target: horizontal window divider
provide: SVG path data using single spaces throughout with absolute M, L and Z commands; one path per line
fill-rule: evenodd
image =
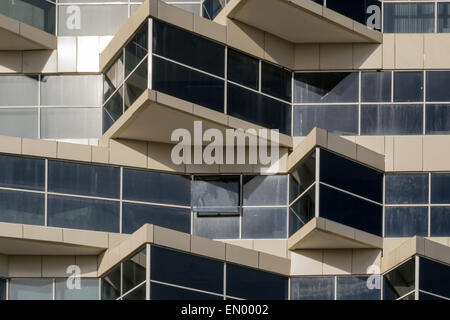
M 128 200 L 122 199 L 122 202 L 125 203 L 135 204 L 150 205 L 165 207 L 181 208 L 186 209 L 191 209 L 191 206 L 187 206 L 177 205 L 168 204 L 149 202 L 140 201 Z
M 345 190 L 328 184 L 324 182 L 320 182 L 320 184 L 336 190 L 343 192 L 358 198 L 372 203 L 381 206 L 383 206 L 383 204 L 370 199 L 364 197 L 351 192 Z
M 91 196 L 82 195 L 72 194 L 67 194 L 63 193 L 51 192 L 50 191 L 46 193 L 49 195 L 61 196 L 75 198 L 79 198 L 95 200 L 111 201 L 120 202 L 120 199 L 116 198 L 110 198 Z
M 287 208 L 290 206 L 288 205 L 260 205 L 262 206 L 254 205 L 245 205 L 241 207 L 244 208 Z
M 136 289 L 145 284 L 146 284 L 146 280 L 144 280 L 144 281 L 140 283 L 131 289 L 126 292 L 116 299 L 117 300 L 121 299 Z
M 415 289 L 403 295 L 396 299 L 396 300 L 400 300 L 409 295 L 410 295 L 410 294 L 415 292 Z
M 22 192 L 37 193 L 44 194 L 46 193 L 45 190 L 40 191 L 40 190 L 21 189 L 19 188 L 3 187 L 0 187 L 0 190 L 13 191 Z
M 450 297 L 447 297 L 443 296 L 433 293 L 420 289 L 419 288 L 419 292 L 422 292 L 436 297 L 447 300 L 450 300 Z
M 290 212 L 292 212 L 297 218 L 299 220 L 304 224 L 298 228 L 297 231 L 303 227 L 305 225 L 311 220 L 314 218 L 312 218 L 309 220 L 305 221 L 298 215 L 296 211 L 291 208 L 290 207 Z
M 386 105 L 390 106 L 394 105 L 398 105 L 415 106 L 420 106 L 424 104 L 424 102 L 422 101 L 403 102 L 397 102 L 393 101 L 395 102 L 361 102 L 362 107 L 363 106 L 368 105 L 378 105 L 382 106 Z
M 346 106 L 351 105 L 358 106 L 359 104 L 359 102 L 330 102 L 332 103 L 324 102 L 320 103 L 314 102 L 316 103 L 294 103 L 293 106 Z
M 432 203 L 431 202 L 430 207 L 450 207 L 450 204 L 442 204 L 436 203 Z
M 99 105 L 53 105 L 55 106 L 47 105 L 40 105 L 39 107 L 43 109 L 60 109 L 75 108 L 79 109 L 83 108 L 88 109 L 95 109 L 97 108 L 99 109 L 103 106 Z
M 201 293 L 203 293 L 216 296 L 222 297 L 225 295 L 202 290 L 189 287 L 182 286 L 168 283 L 155 280 L 150 280 L 150 283 L 154 283 L 158 284 L 165 285 L 177 288 L 193 291 Z M 225 278 L 225 275 L 224 276 Z
M 313 187 L 315 186 L 316 182 L 314 182 L 307 188 L 298 196 L 289 204 L 289 208 L 291 206 L 299 199 L 305 194 Z
M 427 207 L 429 206 L 427 202 L 426 204 L 385 204 L 385 207 Z
M 248 90 L 259 94 L 273 99 L 283 103 L 291 105 L 292 104 L 291 101 L 283 100 L 279 98 L 275 97 L 261 91 L 256 90 L 252 88 L 247 87 L 243 85 L 230 80 L 226 80 L 229 81 L 227 82 L 232 84 Z
M 239 300 L 243 301 L 247 299 L 245 299 L 236 297 L 229 295 L 225 295 L 226 298 L 230 298 L 235 300 Z

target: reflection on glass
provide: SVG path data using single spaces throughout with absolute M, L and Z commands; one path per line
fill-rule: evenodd
M 334 300 L 334 290 L 335 282 L 334 277 L 313 277 L 309 278 L 291 278 L 290 284 L 291 300 Z
M 383 276 L 383 300 L 394 300 L 407 294 L 415 289 L 415 262 L 414 258 L 413 258 Z

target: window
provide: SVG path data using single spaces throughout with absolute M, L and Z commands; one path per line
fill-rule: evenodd
M 21 109 L 13 108 L 6 108 L 4 109 L 0 109 L 0 135 L 11 136 L 16 136 L 20 137 L 38 139 L 38 108 L 19 108 Z M 16 125 L 20 122 L 20 126 Z
M 123 87 L 121 87 L 106 103 L 103 108 L 103 133 L 107 131 L 116 120 L 122 115 L 124 111 L 123 102 Z
M 316 153 L 315 151 L 308 155 L 305 159 L 299 163 L 289 175 L 289 204 L 293 201 L 300 195 L 310 186 L 315 182 L 316 176 Z
M 142 282 L 146 281 L 146 248 L 144 248 L 133 256 L 126 260 L 122 264 L 122 294 L 126 293 L 142 283 Z
M 415 290 L 415 262 L 413 258 L 383 276 L 383 300 L 394 300 L 404 296 L 411 292 Z
M 0 300 L 6 300 L 6 279 L 1 279 L 0 277 Z
M 0 190 L 0 221 L 4 222 L 37 225 L 44 225 L 44 194 L 25 192 L 20 192 L 5 190 Z
M 445 297 L 450 298 L 450 286 L 448 285 L 450 282 L 450 266 L 436 262 L 426 258 L 420 257 L 419 262 L 419 290 L 423 290 L 430 293 L 439 295 Z
M 124 59 L 122 53 L 113 64 L 109 68 L 104 74 L 104 86 L 103 97 L 105 102 L 115 90 L 123 83 L 124 77 Z
M 420 236 L 428 236 L 428 207 L 385 207 L 385 237 L 409 237 L 417 235 Z
M 108 272 L 108 274 L 102 278 L 101 292 L 101 296 L 102 300 L 114 300 L 118 298 L 121 294 L 121 265 L 118 265 Z
M 450 237 L 450 207 L 435 207 L 431 207 L 430 226 L 430 237 Z
M 41 159 L 23 157 L 19 157 L 4 155 L 0 155 L 0 187 L 19 188 L 21 189 L 38 190 L 44 191 L 45 177 L 45 160 Z
M 450 173 L 431 173 L 431 204 L 450 204 L 450 195 L 449 191 L 450 181 Z
M 150 286 L 150 295 L 152 300 L 223 300 L 223 297 L 215 295 L 212 295 L 200 292 L 187 289 L 183 289 L 178 287 L 156 283 L 152 282 Z
M 127 77 L 135 68 L 143 58 L 147 55 L 148 51 L 148 26 L 146 22 L 140 29 L 131 41 L 126 45 L 124 49 L 125 57 L 125 77 Z M 146 74 L 147 71 L 140 73 Z M 146 80 L 144 84 L 147 84 Z
M 243 208 L 242 227 L 242 238 L 253 239 L 286 238 L 287 212 L 287 208 Z
M 360 277 L 337 277 L 337 300 L 380 300 L 381 296 L 381 290 L 376 288 L 370 289 L 368 285 L 368 281 L 369 277 L 362 276 Z
M 146 58 L 137 68 L 125 82 L 125 109 L 128 109 L 140 96 L 148 87 L 148 64 Z
M 386 204 L 428 204 L 428 174 L 386 174 L 385 178 L 385 182 Z
M 423 72 L 419 71 L 407 71 L 403 72 L 394 72 L 394 102 L 416 102 L 423 101 Z
M 335 281 L 334 277 L 325 277 L 321 278 L 317 277 L 291 278 L 290 283 L 291 300 L 334 300 L 335 285 Z
M 381 72 L 361 72 L 361 98 L 362 102 L 391 102 L 391 79 L 392 73 L 389 71 L 385 71 Z
M 38 106 L 38 76 L 0 76 L 0 106 Z
M 53 300 L 53 279 L 11 279 L 9 282 L 9 300 Z
M 434 32 L 434 3 L 384 3 L 384 33 L 430 33 Z
M 146 285 L 144 282 L 143 284 L 136 288 L 132 291 L 128 293 L 122 297 L 122 300 L 146 300 Z
M 304 194 L 290 206 L 289 215 L 289 237 L 291 236 L 305 224 L 315 216 L 315 188 L 317 187 L 313 187 Z
M 426 104 L 426 134 L 433 135 L 444 134 L 448 134 L 450 131 L 450 104 Z
M 212 239 L 239 239 L 240 221 L 240 216 L 221 216 L 217 217 L 205 216 L 200 216 L 194 212 L 193 223 L 193 234 L 198 236 L 207 238 Z
M 450 101 L 450 93 L 448 90 L 447 85 L 450 81 L 450 71 L 426 71 L 426 100 L 429 102 L 437 102 Z
M 253 89 L 258 90 L 259 86 L 259 60 L 239 52 L 232 49 L 228 49 L 228 63 L 227 67 L 228 75 L 228 80 L 232 81 L 245 86 Z
M 99 279 L 95 278 L 80 278 L 80 289 L 72 289 L 68 288 L 67 283 L 68 279 L 55 279 L 55 300 L 99 300 Z
M 291 84 L 292 82 L 292 72 L 286 69 L 281 68 L 263 61 L 261 67 L 261 91 L 272 96 L 282 99 L 282 100 L 290 102 L 292 94 L 291 92 L 292 88 Z
M 278 176 L 243 176 L 243 206 L 261 206 L 268 205 L 272 206 L 279 205 L 286 205 L 287 201 L 287 176 Z
M 208 19 L 213 20 L 223 8 L 229 0 L 205 0 L 203 3 L 203 17 Z
M 442 2 L 444 3 L 439 3 L 437 4 L 437 8 L 438 12 L 437 13 L 438 17 L 437 26 L 437 32 L 444 33 L 449 33 L 450 31 L 450 3 L 446 2 Z

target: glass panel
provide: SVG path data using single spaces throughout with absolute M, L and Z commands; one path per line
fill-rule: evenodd
M 132 40 L 125 46 L 125 77 L 129 75 L 131 72 L 148 53 L 148 25 L 146 22 L 139 30 Z M 142 72 L 145 74 L 148 72 Z
M 80 289 L 72 288 L 74 289 L 68 288 L 68 279 L 55 279 L 55 300 L 99 300 L 99 279 L 95 278 L 90 279 L 88 278 L 80 278 Z
M 438 3 L 437 11 L 438 19 L 437 24 L 438 24 L 437 28 L 437 32 L 442 33 L 449 33 L 450 31 L 450 3 L 446 2 L 442 3 Z
M 150 286 L 151 295 L 151 300 L 223 300 L 223 297 L 219 296 L 211 295 L 204 293 L 180 288 L 161 284 L 152 282 Z
M 449 190 L 450 182 L 450 173 L 431 173 L 431 204 L 450 204 L 450 194 Z
M 107 131 L 116 120 L 122 115 L 124 111 L 123 102 L 123 87 L 121 87 L 106 103 L 103 108 L 103 133 Z
M 383 276 L 383 300 L 394 300 L 414 290 L 415 288 L 415 262 L 413 258 L 403 264 L 392 271 Z
M 176 97 L 220 112 L 224 112 L 224 81 L 197 71 L 188 68 L 154 56 L 153 59 L 153 89 Z M 182 49 L 182 52 L 189 52 L 185 49 Z M 200 56 L 205 57 L 204 53 Z
M 48 191 L 53 192 L 100 197 L 115 198 L 119 199 L 120 195 L 120 170 L 118 167 L 87 164 L 71 162 L 48 160 Z
M 58 36 L 106 36 L 115 35 L 119 30 L 122 25 L 128 18 L 128 5 L 87 5 L 67 6 L 58 5 Z
M 104 74 L 104 86 L 103 90 L 104 98 L 105 102 L 109 97 L 122 83 L 124 79 L 124 74 L 123 53 L 111 66 Z
M 335 282 L 334 277 L 325 277 L 321 278 L 315 277 L 309 278 L 291 278 L 290 283 L 291 300 L 334 300 Z
M 252 206 L 277 205 L 287 205 L 287 175 L 281 176 L 243 176 L 243 205 Z
M 119 232 L 119 202 L 71 197 L 67 197 L 52 195 L 48 195 L 48 225 L 57 227 L 89 230 L 111 232 Z
M 148 69 L 147 58 L 140 65 L 126 81 L 125 86 L 125 109 L 128 109 L 141 95 L 148 87 Z
M 197 212 L 208 213 L 214 215 L 230 213 L 239 214 L 240 198 L 240 176 L 216 176 L 214 177 L 195 177 L 191 184 L 192 186 L 192 195 L 191 202 L 193 210 Z
M 190 209 L 179 208 L 160 206 L 145 205 L 141 204 L 123 203 L 122 224 L 122 232 L 125 233 L 132 234 L 142 226 L 147 223 L 152 224 L 186 233 L 190 233 L 191 219 L 191 213 Z
M 362 102 L 391 102 L 391 77 L 392 73 L 389 71 L 385 71 L 381 72 L 361 72 L 361 98 Z
M 135 255 L 129 259 L 123 262 L 122 267 L 122 285 L 123 287 L 121 292 L 125 293 L 129 291 L 146 280 L 146 248 L 144 248 Z
M 360 230 L 374 234 L 381 237 L 382 233 L 382 206 L 350 195 L 340 191 L 321 185 L 320 188 L 320 193 L 319 216 Z
M 189 176 L 156 172 L 145 170 L 140 170 L 124 168 L 123 173 L 123 198 L 127 200 L 166 204 L 189 206 L 191 202 L 190 189 L 191 180 Z
M 450 105 L 438 104 L 433 105 L 426 105 L 426 134 L 434 135 L 439 134 L 448 134 L 450 131 Z
M 294 170 L 290 173 L 289 178 L 289 191 L 290 195 L 289 200 L 289 204 L 293 201 L 311 185 L 315 182 L 316 176 L 316 152 L 314 151 L 297 165 Z
M 358 135 L 358 106 L 354 106 L 334 105 L 330 106 L 322 105 L 318 106 L 294 106 L 294 123 L 293 136 L 305 136 L 309 134 L 314 127 L 319 127 L 329 131 L 338 133 L 339 134 L 343 134 Z
M 347 159 L 331 152 L 321 149 L 320 152 L 320 181 L 356 194 L 382 204 L 383 194 L 383 173 L 370 168 L 353 161 Z
M 286 238 L 287 226 L 287 208 L 243 208 L 242 227 L 242 238 L 253 239 L 285 238 Z
M 258 90 L 259 84 L 259 60 L 244 54 L 231 49 L 228 49 L 228 63 L 227 68 L 228 76 L 228 80 L 232 81 L 253 89 Z
M 279 129 L 280 133 L 291 135 L 291 105 L 271 98 L 235 85 L 229 83 L 227 89 L 227 114 L 259 125 L 269 129 Z
M 145 283 L 143 284 L 126 295 L 127 296 L 122 297 L 122 300 L 146 300 L 146 285 Z
M 434 32 L 434 3 L 384 3 L 384 33 L 430 33 Z
M 425 293 L 426 292 L 419 291 L 419 300 L 446 300 L 445 298 L 441 298 L 437 296 Z
M 435 101 L 441 102 L 442 101 L 450 101 L 450 93 L 446 84 L 450 82 L 450 71 L 426 71 L 426 100 L 430 102 Z
M 121 294 L 121 269 L 120 264 L 111 270 L 106 276 L 102 278 L 101 291 L 101 300 L 116 300 Z
M 286 69 L 278 67 L 274 65 L 267 63 L 263 61 L 261 67 L 261 91 L 272 96 L 279 98 L 286 101 L 291 102 L 292 90 L 292 72 Z
M 430 237 L 450 237 L 450 207 L 431 207 L 430 228 Z
M 423 105 L 363 105 L 361 108 L 361 135 L 421 135 L 423 132 Z
M 420 273 L 419 278 L 419 289 L 422 290 L 445 297 L 450 298 L 450 266 L 443 264 L 421 257 L 420 256 L 419 263 L 419 269 Z
M 53 279 L 11 279 L 9 282 L 9 300 L 53 300 Z
M 15 136 L 27 138 L 38 139 L 38 111 L 37 107 L 32 109 L 0 109 L 0 135 L 11 136 Z M 16 125 L 20 122 L 20 126 Z
M 102 77 L 97 75 L 67 75 L 59 76 L 41 76 L 41 97 L 40 95 L 41 105 L 46 106 L 100 106 L 102 103 Z
M 362 24 L 368 24 L 367 19 L 372 15 L 372 11 L 369 7 L 377 6 L 381 16 L 381 1 L 375 0 L 327 0 L 325 6 L 337 12 L 358 22 Z M 375 29 L 379 30 L 381 26 Z
M 37 190 L 44 191 L 45 183 L 45 159 L 40 159 L 23 157 L 19 157 L 4 155 L 0 155 L 0 186 L 3 187 Z
M 191 33 L 177 28 L 156 20 L 153 21 L 153 51 L 154 53 L 215 75 L 222 77 L 224 76 L 225 54 L 225 48 L 224 46 Z
M 369 277 L 337 277 L 337 300 L 381 300 L 381 290 L 374 288 L 373 289 L 368 286 L 368 281 Z
M 154 280 L 211 292 L 219 293 L 223 293 L 223 262 L 207 259 L 201 257 L 152 246 L 151 251 L 151 279 Z
M 386 204 L 428 204 L 428 174 L 386 174 L 385 179 L 385 184 Z
M 196 4 L 189 4 L 173 3 L 174 6 L 182 9 L 189 12 L 193 13 L 197 15 L 200 15 L 201 10 L 201 6 L 200 3 Z
M 225 5 L 228 0 L 205 0 L 203 3 L 203 17 L 212 20 L 215 18 Z
M 99 138 L 101 135 L 101 108 L 41 108 L 41 139 L 75 139 L 86 139 Z
M 423 101 L 423 72 L 419 71 L 411 71 L 407 72 L 394 72 L 394 102 L 414 102 Z
M 0 221 L 4 222 L 37 225 L 44 225 L 44 194 L 24 192 L 20 192 L 4 190 L 0 190 Z
M 305 224 L 315 216 L 315 187 L 313 187 L 294 203 L 290 206 L 289 236 L 295 233 L 299 228 Z
M 428 236 L 428 207 L 385 207 L 385 237 L 409 237 L 417 235 L 418 236 Z
M 37 106 L 39 102 L 38 101 L 38 76 L 0 76 L 0 106 Z
M 226 270 L 226 295 L 234 297 L 252 300 L 287 300 L 288 296 L 288 278 L 278 275 L 258 270 L 251 269 L 227 263 Z
M 199 217 L 195 212 L 194 214 L 193 229 L 194 227 L 193 233 L 198 236 L 207 238 L 212 239 L 235 239 L 239 238 L 239 232 L 240 218 L 239 216 L 225 217 L 211 217 L 213 216 Z
M 6 279 L 0 279 L 0 300 L 6 300 Z
M 359 73 L 355 72 L 322 72 L 318 73 L 312 72 L 310 73 L 295 73 L 295 83 L 294 81 L 295 99 L 295 103 L 320 103 L 343 102 L 358 102 Z

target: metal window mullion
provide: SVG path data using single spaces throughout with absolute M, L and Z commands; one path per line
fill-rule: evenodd
M 420 273 L 419 266 L 419 257 L 417 254 L 415 257 L 415 300 L 419 300 L 419 277 Z
M 38 117 L 37 122 L 38 120 L 37 132 L 38 130 L 37 135 L 38 139 L 41 139 L 41 107 L 40 109 L 41 103 L 41 75 L 38 75 L 38 104 L 37 109 L 38 113 Z
M 358 135 L 361 135 L 361 103 L 362 97 L 361 99 L 362 85 L 362 74 L 361 72 L 357 72 L 359 73 L 358 78 Z
M 119 204 L 119 232 L 122 233 L 123 233 L 123 167 L 120 167 L 120 171 L 119 169 L 120 175 L 120 185 Z
M 223 265 L 223 300 L 226 300 L 227 295 L 226 294 L 226 269 L 227 265 L 225 261 L 223 263 L 224 267 Z
M 431 237 L 431 173 L 428 173 L 428 236 Z
M 48 226 L 48 161 L 50 160 L 46 159 L 45 160 L 45 180 L 44 204 L 44 226 Z
M 228 46 L 225 46 L 225 50 L 224 67 L 224 80 L 225 78 L 224 85 L 224 113 L 227 114 L 228 110 L 227 105 L 228 101 L 227 97 L 228 87 Z
M 437 33 L 438 31 L 438 13 L 437 15 L 438 9 L 438 1 L 435 1 L 434 6 L 435 4 L 434 13 L 434 33 Z
M 319 203 L 320 191 L 319 193 L 320 185 L 320 148 L 316 147 L 316 168 L 315 172 L 316 176 L 315 181 L 315 217 L 318 218 L 319 216 Z
M 153 84 L 152 85 L 153 64 L 153 19 L 149 17 L 148 22 L 148 88 L 152 90 Z
M 152 245 L 148 244 L 146 246 L 146 300 L 150 300 L 151 299 L 150 290 L 150 281 L 151 263 L 150 257 L 151 253 L 151 246 Z
M 52 280 L 52 300 L 56 300 L 56 280 L 54 277 Z
M 386 202 L 385 198 L 386 186 L 386 178 L 385 180 L 386 175 L 384 173 L 383 175 L 383 185 L 382 202 L 383 206 L 382 207 L 382 236 L 384 239 L 385 235 L 385 208 Z
M 423 71 L 423 123 L 422 134 L 425 135 L 426 133 L 426 92 L 427 88 L 426 79 L 426 71 Z
M 242 239 L 242 232 L 243 214 L 243 175 L 240 175 L 240 179 L 239 194 L 239 204 L 238 202 L 240 215 L 239 218 L 239 239 Z

